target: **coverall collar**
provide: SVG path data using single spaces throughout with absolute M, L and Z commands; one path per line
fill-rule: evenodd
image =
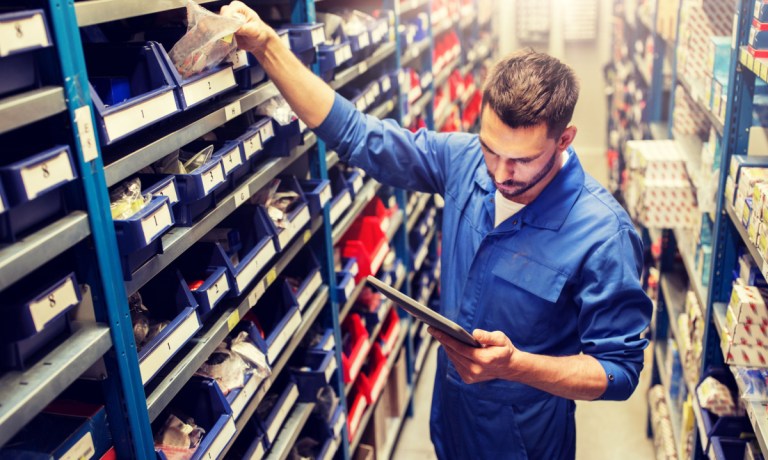
M 573 147 L 568 147 L 569 159 L 559 172 L 534 201 L 527 205 L 521 212 L 522 221 L 527 224 L 535 227 L 557 231 L 562 225 L 580 194 L 585 180 L 585 174 Z M 484 160 L 481 159 L 475 174 L 475 183 L 488 193 L 495 193 L 495 187 L 488 173 Z

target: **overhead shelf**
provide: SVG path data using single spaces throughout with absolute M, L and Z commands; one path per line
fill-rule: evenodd
M 408 113 L 403 120 L 403 127 L 409 127 L 412 123 L 415 117 L 423 114 L 425 109 L 428 104 L 431 104 L 433 97 L 433 91 L 425 91 L 422 95 L 417 101 L 410 105 Z
M 335 77 L 329 84 L 335 91 L 354 80 L 356 78 L 366 73 L 369 69 L 395 53 L 397 44 L 388 42 L 383 44 L 375 51 L 371 57 L 353 66 L 338 73 Z
M 677 82 L 686 89 L 689 95 L 699 106 L 701 110 L 705 113 L 711 124 L 722 137 L 724 128 L 723 123 L 713 114 L 711 110 L 705 102 L 701 100 L 702 96 L 683 75 L 677 75 Z
M 298 347 L 328 301 L 329 297 L 329 291 L 327 286 L 323 286 L 316 295 L 314 300 L 302 315 L 302 322 L 299 328 L 288 343 L 276 362 L 272 367 L 270 376 L 263 381 L 236 421 L 236 433 L 222 451 L 219 458 L 224 458 L 234 443 L 248 421 L 250 420 L 265 396 L 284 369 L 290 358 Z
M 236 210 L 238 206 L 257 193 L 267 185 L 276 177 L 314 146 L 316 142 L 316 137 L 313 133 L 309 132 L 304 135 L 304 144 L 293 149 L 288 157 L 273 158 L 263 165 L 259 172 L 255 174 L 237 189 L 228 195 L 211 211 L 203 217 L 191 227 L 174 227 L 162 237 L 163 247 L 163 252 L 155 256 L 133 273 L 131 280 L 125 282 L 126 289 L 129 295 L 137 291 L 180 256 L 195 243 Z M 241 191 L 247 191 L 245 200 L 241 196 Z
M 93 323 L 75 323 L 74 332 L 69 338 L 25 372 L 11 371 L 0 376 L 0 445 L 5 444 L 10 439 L 52 401 L 76 380 L 111 348 L 112 344 L 109 327 L 105 325 Z
M 745 68 L 749 70 L 765 82 L 768 82 L 768 59 L 764 58 L 754 58 L 747 50 L 746 45 L 739 48 L 739 63 Z
M 167 369 L 161 370 L 161 374 L 154 378 L 160 382 L 151 392 L 147 398 L 147 403 L 150 420 L 154 420 L 224 339 L 252 307 L 256 305 L 266 290 L 306 244 L 309 239 L 322 225 L 322 218 L 317 218 L 312 222 L 311 229 L 304 231 L 304 238 L 298 238 L 284 251 L 280 254 L 280 258 L 271 269 L 266 271 L 253 286 L 249 294 L 238 299 L 240 303 L 227 308 L 215 322 L 203 328 L 202 332 L 195 337 L 193 345 L 184 356 Z
M 160 129 L 146 130 L 139 135 L 130 136 L 124 143 L 105 149 L 105 165 L 104 170 L 107 186 L 111 186 L 204 135 L 228 121 L 227 109 L 239 104 L 240 111 L 245 112 L 254 108 L 280 93 L 272 82 L 267 82 L 252 90 L 245 92 L 234 92 L 224 96 L 219 101 L 174 117 L 170 121 L 168 125 Z
M 0 292 L 39 267 L 43 264 L 61 254 L 90 235 L 90 228 L 87 214 L 82 211 L 73 211 L 73 212 L 15 243 L 0 249 Z
M 47 86 L 37 89 L 0 99 L 0 134 L 1 134 L 60 113 L 66 110 L 66 106 L 63 88 L 58 86 Z
M 187 5 L 187 0 L 165 0 L 154 2 L 130 2 L 123 0 L 86 0 L 74 2 L 78 26 L 82 27 L 97 24 L 124 19 L 179 8 L 183 8 Z M 212 2 L 217 0 L 197 0 L 197 3 L 202 4 Z

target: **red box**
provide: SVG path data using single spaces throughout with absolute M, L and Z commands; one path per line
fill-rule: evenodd
M 356 258 L 358 263 L 359 270 L 354 282 L 358 283 L 367 276 L 376 274 L 390 249 L 386 234 L 381 229 L 382 220 L 377 217 L 363 217 L 360 219 L 356 220 L 344 238 L 342 249 L 342 256 L 346 258 Z
M 362 322 L 361 317 L 357 314 L 353 313 L 348 316 L 342 325 L 342 333 L 348 332 L 351 336 L 351 348 L 348 355 L 342 348 L 342 366 L 344 383 L 348 383 L 354 381 L 358 376 L 370 349 L 369 336 L 368 332 Z
M 386 385 L 389 373 L 389 368 L 387 365 L 387 359 L 382 350 L 379 344 L 375 344 L 371 350 L 368 357 L 368 374 L 364 373 L 360 374 L 358 381 L 363 392 L 371 405 L 375 403 Z
M 354 384 L 348 398 L 348 415 L 347 419 L 349 438 L 353 439 L 369 404 L 367 399 L 358 382 Z
M 385 356 L 389 356 L 394 348 L 400 333 L 400 317 L 398 316 L 396 307 L 390 310 L 379 334 L 379 341 L 381 345 L 381 350 Z

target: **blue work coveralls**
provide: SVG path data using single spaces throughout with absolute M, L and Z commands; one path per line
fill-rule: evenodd
M 470 331 L 477 328 L 505 333 L 517 348 L 532 353 L 555 356 L 587 354 L 597 359 L 606 372 L 607 389 L 600 399 L 625 400 L 636 387 L 648 341 L 640 336 L 649 324 L 652 306 L 638 281 L 642 268 L 642 244 L 627 214 L 602 186 L 585 174 L 573 149 L 563 168 L 532 203 L 494 229 L 494 186 L 486 167 L 477 135 L 464 133 L 442 134 L 421 130 L 414 134 L 398 126 L 393 120 L 381 120 L 358 112 L 352 104 L 337 94 L 331 113 L 314 132 L 347 162 L 361 168 L 382 183 L 406 189 L 439 194 L 445 198 L 442 227 L 441 313 Z M 502 380 L 465 384 L 441 347 L 439 352 L 430 426 L 433 444 L 439 459 L 567 459 L 575 457 L 575 403 L 517 382 Z

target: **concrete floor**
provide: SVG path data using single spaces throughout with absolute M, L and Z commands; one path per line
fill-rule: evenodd
M 654 459 L 652 440 L 646 437 L 647 405 L 647 393 L 651 372 L 651 348 L 646 349 L 646 363 L 639 386 L 631 398 L 625 402 L 577 402 L 576 420 L 577 432 L 577 460 L 612 460 L 619 458 L 626 460 Z M 436 458 L 429 437 L 429 412 L 431 401 L 437 347 L 434 343 L 423 369 L 415 391 L 414 400 L 414 416 L 405 422 L 393 459 L 398 460 L 431 460 Z M 608 174 L 604 156 L 600 155 L 585 156 L 580 154 L 580 159 L 586 171 L 603 184 L 607 182 Z

